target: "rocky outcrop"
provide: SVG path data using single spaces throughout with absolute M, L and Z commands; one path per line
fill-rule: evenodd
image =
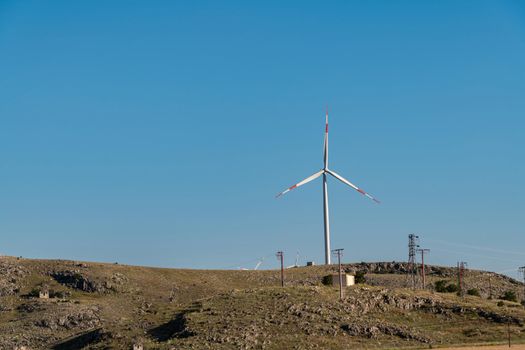
M 98 307 L 92 307 L 90 308 L 85 308 L 77 310 L 73 310 L 67 309 L 60 312 L 50 312 L 45 315 L 45 317 L 35 322 L 35 326 L 55 330 L 62 328 L 69 330 L 77 328 L 80 329 L 88 329 L 96 327 L 100 324 L 100 319 L 98 315 L 99 311 Z
M 408 340 L 415 340 L 424 343 L 430 343 L 430 339 L 418 333 L 418 332 L 405 327 L 397 327 L 397 326 L 385 323 L 379 323 L 371 324 L 368 322 L 357 322 L 349 324 L 343 324 L 340 328 L 349 335 L 354 336 L 363 336 L 369 338 L 376 338 L 380 335 L 384 335 L 393 336 Z
M 1 258 L 0 261 L 0 297 L 3 296 L 13 295 L 19 292 L 20 288 L 20 281 L 27 275 L 27 271 L 21 266 L 17 264 L 14 260 Z
M 385 312 L 394 309 L 398 309 L 406 311 L 417 310 L 440 315 L 448 315 L 452 314 L 461 315 L 476 315 L 479 317 L 495 323 L 511 323 L 516 325 L 523 326 L 525 320 L 512 316 L 477 307 L 462 306 L 442 301 L 439 297 L 414 296 L 410 295 L 393 293 L 387 289 L 378 291 L 374 291 L 364 288 L 359 290 L 354 290 L 353 293 L 346 297 L 344 301 L 344 308 L 350 312 L 362 315 L 375 311 Z
M 348 273 L 356 273 L 358 270 L 366 273 L 381 274 L 407 274 L 409 270 L 409 264 L 406 262 L 399 262 L 393 261 L 391 262 L 365 262 L 343 265 L 344 270 Z M 455 276 L 456 270 L 452 268 L 439 266 L 427 265 L 427 274 L 432 275 L 446 277 L 450 277 Z
M 99 293 L 123 292 L 125 288 L 124 287 L 128 280 L 122 273 L 114 273 L 109 279 L 101 280 L 93 279 L 84 274 L 79 270 L 64 270 L 62 271 L 57 271 L 50 273 L 51 277 L 59 283 L 74 289 L 92 293 L 96 292 Z

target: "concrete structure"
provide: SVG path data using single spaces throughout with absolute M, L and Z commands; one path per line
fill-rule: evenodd
M 143 345 L 141 344 L 133 344 L 133 350 L 143 350 Z
M 342 281 L 343 286 L 351 286 L 355 284 L 355 278 L 353 275 L 347 274 L 342 274 Z M 332 284 L 335 286 L 339 286 L 339 274 L 332 274 Z
M 308 261 L 306 264 L 306 266 L 315 266 L 315 262 L 313 261 Z
M 49 299 L 49 291 L 46 289 L 42 289 L 44 290 L 39 291 L 39 298 L 42 299 Z

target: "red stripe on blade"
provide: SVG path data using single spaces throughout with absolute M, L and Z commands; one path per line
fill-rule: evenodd
M 365 195 L 366 194 L 363 190 L 358 188 L 357 191 L 362 194 Z
M 294 185 L 290 187 L 289 190 L 291 190 L 297 187 L 297 185 Z

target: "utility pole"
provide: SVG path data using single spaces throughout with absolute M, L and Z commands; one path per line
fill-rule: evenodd
M 425 289 L 426 282 L 425 279 L 425 273 L 424 254 L 431 251 L 429 250 L 431 249 L 417 249 L 417 251 L 421 253 L 421 264 L 422 282 L 422 289 Z
M 457 270 L 458 286 L 458 292 L 460 296 L 461 294 L 461 274 L 460 269 L 459 262 L 457 262 Z
M 521 266 L 523 267 L 519 267 L 519 271 L 522 275 L 523 279 L 523 285 L 524 289 L 523 294 L 523 302 L 525 302 L 525 266 Z M 525 307 L 525 304 L 524 305 Z
M 507 325 L 508 337 L 508 346 L 510 349 L 511 345 L 511 338 L 510 325 L 510 321 L 507 321 Z
M 340 300 L 343 300 L 343 283 L 342 274 L 341 257 L 343 254 L 343 248 L 339 248 L 341 249 L 336 249 L 332 250 L 333 255 L 337 255 L 338 260 L 339 274 L 339 282 Z
M 409 250 L 408 269 L 408 273 L 410 277 L 411 275 L 412 285 L 413 289 L 415 289 L 416 283 L 416 249 L 419 247 L 418 242 L 419 237 L 417 235 L 413 234 L 409 234 L 408 239 L 409 237 L 409 242 L 408 246 Z
M 458 281 L 459 295 L 462 296 L 464 295 L 464 290 L 463 292 L 464 286 L 464 276 L 465 268 L 467 265 L 467 263 L 462 261 L 457 263 L 458 275 Z
M 490 273 L 488 277 L 489 287 L 489 299 L 492 299 L 492 289 L 491 276 Z
M 276 254 L 277 259 L 280 260 L 281 268 L 281 286 L 284 287 L 284 263 L 283 259 L 284 255 L 282 251 L 278 251 Z

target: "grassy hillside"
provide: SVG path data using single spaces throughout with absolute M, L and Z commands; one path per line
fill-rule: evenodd
M 505 342 L 509 331 L 513 342 L 525 342 L 525 311 L 519 303 L 499 300 L 500 296 L 511 290 L 521 298 L 523 286 L 515 280 L 493 273 L 469 270 L 465 276 L 465 289 L 476 290 L 478 295 L 458 296 L 454 293 L 439 293 L 432 288 L 438 280 L 444 286 L 456 284 L 455 269 L 430 266 L 426 290 L 411 289 L 411 281 L 406 274 L 406 265 L 401 263 L 367 263 L 344 265 L 348 272 L 365 271 L 366 283 L 346 288 L 344 300 L 340 301 L 337 288 L 321 284 L 322 277 L 336 271 L 335 265 L 286 269 L 286 287 L 280 288 L 279 271 L 232 271 L 168 269 L 54 260 L 34 260 L 0 257 L 0 349 L 13 349 L 17 346 L 25 346 L 31 349 L 131 349 L 132 344 L 141 343 L 145 349 L 358 349 L 425 348 L 464 344 Z M 38 291 L 50 292 L 50 299 L 38 299 Z

